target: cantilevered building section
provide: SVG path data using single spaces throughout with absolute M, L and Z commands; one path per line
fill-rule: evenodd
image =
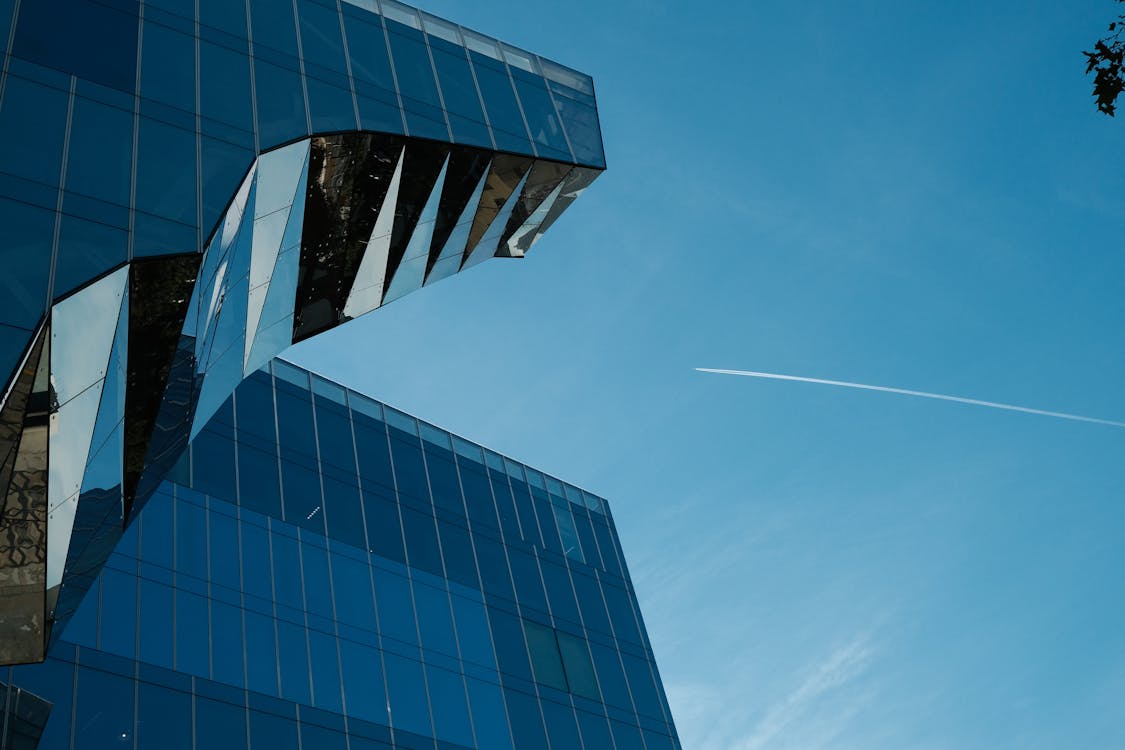
M 24 664 L 0 671 L 0 748 L 104 748 L 585 748 L 678 748 L 674 727 L 605 501 L 275 359 L 287 347 L 493 257 L 522 257 L 605 167 L 592 82 L 583 74 L 390 0 L 11 0 L 0 3 L 0 226 L 0 295 L 0 664 Z
M 4 227 L 0 281 L 0 377 L 6 385 L 0 410 L 0 500 L 4 505 L 0 579 L 0 664 L 41 659 L 52 628 L 65 624 L 117 539 L 188 443 L 242 379 L 291 345 L 492 257 L 521 257 L 604 167 L 592 82 L 587 76 L 391 1 L 285 0 L 38 0 L 0 4 L 0 39 L 6 48 L 0 94 L 0 226 Z

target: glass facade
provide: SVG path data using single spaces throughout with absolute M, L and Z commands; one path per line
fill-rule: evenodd
M 43 732 L 41 748 L 427 748 L 677 749 L 679 745 L 608 506 L 602 499 L 278 359 L 243 382 L 215 413 L 121 539 L 45 663 L 11 668 L 9 682 L 54 704 Z
M 0 378 L 0 666 L 0 692 L 0 748 L 234 748 L 660 750 L 680 747 L 605 500 L 274 358 L 291 345 L 493 257 L 522 257 L 606 166 L 590 77 L 391 0 L 0 0 L 0 265 Z
M 289 346 L 492 257 L 521 257 L 605 167 L 590 77 L 390 0 L 1 0 L 0 34 L 0 218 L 6 237 L 0 245 L 0 375 L 5 379 L 0 424 L 0 665 L 43 658 L 52 627 L 66 625 L 128 522 L 160 486 L 164 475 L 241 380 Z
M 1 324 L 30 329 L 46 303 L 129 258 L 199 251 L 256 156 L 313 134 L 352 131 L 383 132 L 478 147 L 600 169 L 605 167 L 592 82 L 590 77 L 389 0 L 298 0 L 292 3 L 269 0 L 40 0 L 18 3 L 0 2 L 0 50 L 4 57 L 0 107 L 0 220 L 17 235 L 0 250 L 6 267 L 22 257 L 18 274 L 8 273 L 0 284 L 16 304 L 7 304 Z M 58 269 L 51 280 L 52 256 Z

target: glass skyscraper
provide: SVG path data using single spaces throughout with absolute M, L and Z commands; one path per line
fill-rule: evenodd
M 0 748 L 205 747 L 301 748 L 676 748 L 678 743 L 607 505 L 601 499 L 276 359 L 287 347 L 492 257 L 522 257 L 605 167 L 592 80 L 586 75 L 391 0 L 0 0 L 0 223 L 3 227 L 0 331 L 0 666 L 0 701 Z

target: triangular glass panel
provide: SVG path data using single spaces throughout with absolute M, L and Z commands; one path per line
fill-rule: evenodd
M 143 469 L 149 445 L 178 347 L 189 300 L 199 267 L 199 254 L 186 255 L 134 260 L 132 264 L 129 312 L 129 342 L 127 364 L 127 389 L 125 415 L 125 492 L 127 517 Z
M 97 452 L 110 435 L 124 419 L 126 384 L 126 362 L 128 339 L 128 288 L 122 297 L 112 346 L 102 389 L 97 419 L 92 437 L 91 454 Z
M 195 336 L 195 355 L 201 369 L 205 369 L 215 347 L 215 337 L 218 332 L 218 318 L 227 290 L 240 275 L 245 275 L 248 266 L 254 238 L 253 207 L 256 201 L 256 180 L 250 187 L 247 200 L 247 207 L 238 230 L 232 236 L 229 244 L 223 246 L 216 255 L 211 255 L 216 249 L 214 242 L 205 252 L 201 262 L 204 270 L 194 288 L 185 321 L 192 320 L 192 325 L 185 324 L 183 335 Z M 221 341 L 218 347 L 224 348 Z
M 405 151 L 404 147 L 398 160 L 388 188 L 386 199 L 380 209 L 343 311 L 346 317 L 353 318 L 376 308 L 381 304 L 385 281 L 395 213 L 402 176 Z
M 260 368 L 293 343 L 293 329 L 294 301 L 297 285 L 300 255 L 300 245 L 283 250 L 279 255 L 270 284 L 257 332 L 254 337 L 250 355 L 244 365 L 244 376 Z
M 404 138 L 370 133 L 348 133 L 312 139 L 297 291 L 293 323 L 293 341 L 298 341 L 339 324 L 346 319 L 344 309 L 367 249 L 403 150 Z
M 209 337 L 207 328 L 222 280 L 220 276 L 226 273 L 230 254 L 235 242 L 243 231 L 252 224 L 256 191 L 257 167 L 256 162 L 251 168 L 223 219 L 221 230 L 209 242 L 203 254 L 197 282 L 194 288 L 182 335 L 196 337 L 198 345 L 196 354 L 198 358 Z
M 280 251 L 285 248 L 287 238 L 295 236 L 298 243 L 302 221 L 292 222 L 293 205 L 299 205 L 303 217 L 308 170 L 309 142 L 303 141 L 264 155 L 259 159 L 261 174 L 272 182 L 269 194 L 258 195 L 250 271 L 250 287 L 246 326 L 248 333 L 244 354 L 244 365 L 250 354 L 253 342 L 253 332 L 257 331 L 266 299 L 266 292 Z M 301 156 L 296 171 L 292 171 L 295 156 Z M 284 198 L 285 203 L 277 208 L 272 208 Z M 288 185 L 287 194 L 284 189 Z
M 573 166 L 549 161 L 539 160 L 532 166 L 524 186 L 520 193 L 520 197 L 510 217 L 504 233 L 505 238 L 525 223 L 534 211 L 541 205 L 551 192 L 563 182 L 567 174 L 572 170 Z
M 290 344 L 292 340 L 292 324 L 297 285 L 299 254 L 304 221 L 308 167 L 308 153 L 295 190 L 294 201 L 287 214 L 287 221 L 278 250 L 274 253 L 272 266 L 266 270 L 267 274 L 264 281 L 255 286 L 255 271 L 251 271 L 250 305 L 247 318 L 247 337 L 243 373 L 244 377 L 255 370 Z M 273 343 L 258 342 L 258 334 L 261 330 L 274 328 L 281 321 L 286 321 L 289 329 L 284 346 L 275 349 Z
M 300 178 L 302 173 L 307 173 L 307 163 L 309 155 L 310 142 L 306 139 L 275 150 L 264 153 L 258 158 L 259 185 L 257 198 L 254 208 L 255 219 L 259 219 L 271 213 L 287 208 L 293 204 L 295 195 L 301 190 L 303 182 Z
M 228 290 L 227 303 L 220 318 L 220 328 L 229 328 L 232 343 L 223 350 L 214 353 L 203 376 L 201 389 L 196 406 L 191 435 L 192 440 L 230 395 L 243 379 L 246 297 L 247 277 L 237 279 L 233 288 Z
M 17 368 L 0 410 L 0 461 L 10 469 L 22 433 L 25 414 L 34 383 L 44 339 L 45 326 L 41 326 L 31 339 L 30 346 L 23 360 Z M 0 481 L 0 502 L 6 496 L 6 481 Z M 10 478 L 9 472 L 4 478 Z
M 464 258 L 467 259 L 485 233 L 494 223 L 495 218 L 508 202 L 514 191 L 518 194 L 517 187 L 521 185 L 533 163 L 533 159 L 505 154 L 499 154 L 494 157 L 489 170 L 486 186 L 483 192 L 464 253 Z
M 0 557 L 0 598 L 4 603 L 4 615 L 0 620 L 0 663 L 9 664 L 43 660 L 48 626 L 44 617 L 46 608 L 47 500 L 49 377 L 49 330 L 42 328 L 12 386 L 20 390 L 24 406 L 18 446 L 10 467 L 10 477 L 0 501 L 8 532 L 5 539 L 9 546 Z M 13 398 L 14 390 L 9 392 L 8 403 Z
M 521 191 L 529 173 L 526 173 L 494 219 L 492 224 L 484 235 L 474 248 L 463 268 L 467 269 L 487 259 L 495 256 L 505 227 L 518 200 Z
M 49 516 L 51 520 L 48 529 L 48 588 L 61 582 L 82 479 L 84 475 L 100 399 L 101 380 L 62 406 L 51 415 L 48 484 Z
M 239 229 L 242 225 L 245 212 L 249 211 L 252 215 L 255 210 L 255 205 L 251 195 L 251 187 L 256 183 L 258 164 L 254 163 L 239 188 L 232 203 L 224 217 L 221 233 L 216 244 L 216 251 L 229 249 Z M 206 280 L 209 275 L 205 265 L 201 271 L 201 278 Z
M 405 151 L 403 171 L 395 213 L 395 219 L 387 265 L 387 279 L 392 278 L 396 269 L 402 261 L 424 211 L 429 205 L 438 179 L 446 167 L 449 150 L 448 144 L 420 141 L 409 143 Z M 435 199 L 433 210 L 435 217 L 438 205 Z M 440 190 L 435 198 L 440 200 Z
M 463 209 L 427 277 L 425 284 L 427 285 L 457 273 L 460 269 L 464 252 L 479 204 L 486 184 L 487 168 L 481 172 L 475 189 Z
M 197 377 L 192 338 L 182 335 L 173 356 L 156 419 L 154 423 L 142 473 L 135 488 L 130 509 L 136 512 L 165 479 L 169 470 L 179 459 L 187 448 L 194 409 L 198 396 L 201 377 Z
M 435 222 L 449 164 L 448 156 L 438 176 L 425 205 L 422 210 L 398 267 L 392 271 L 391 281 L 383 302 L 389 302 L 421 287 L 428 263 Z
M 104 377 L 129 269 L 123 267 L 56 304 L 52 308 L 52 361 L 51 378 L 58 404 L 64 404 L 76 397 Z
M 519 228 L 509 234 L 500 249 L 500 254 L 506 257 L 523 257 L 530 248 L 542 235 L 538 230 L 553 205 L 561 194 L 564 182 L 560 182 Z
M 588 188 L 597 177 L 602 174 L 602 170 L 597 170 L 580 167 L 575 167 L 568 174 L 563 182 L 563 187 L 558 197 L 549 209 L 545 218 L 539 225 L 537 236 L 542 236 L 570 204 L 574 202 L 583 191 Z
M 508 241 L 514 233 L 521 229 L 552 195 L 556 198 L 566 176 L 571 170 L 573 166 L 546 161 L 537 161 L 530 171 L 517 203 L 504 230 L 498 252 L 501 256 L 518 257 L 523 253 L 518 251 L 514 255 L 508 251 Z M 540 216 L 539 221 L 547 215 L 545 209 Z
M 468 216 L 470 225 L 480 199 L 492 154 L 480 149 L 455 145 L 451 150 L 437 216 L 435 221 L 427 271 L 427 278 L 447 246 L 450 236 L 465 219 L 466 210 L 471 206 Z M 466 229 L 466 240 L 462 240 L 462 250 L 467 239 Z

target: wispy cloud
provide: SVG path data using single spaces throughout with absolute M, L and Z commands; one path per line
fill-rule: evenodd
M 747 699 L 752 701 L 750 686 L 734 684 L 721 691 L 709 683 L 669 684 L 667 690 L 685 746 L 706 750 L 774 750 L 778 748 L 798 748 L 808 750 L 833 746 L 846 731 L 855 716 L 872 702 L 873 694 L 870 686 L 865 687 L 862 680 L 868 673 L 877 651 L 872 635 L 870 630 L 843 642 L 796 672 L 791 681 L 792 687 L 760 709 L 752 705 L 744 705 L 744 713 L 732 712 L 731 696 L 745 689 Z
M 797 687 L 782 699 L 771 706 L 749 735 L 732 745 L 732 750 L 758 750 L 769 747 L 793 726 L 815 712 L 818 704 L 822 698 L 853 681 L 866 671 L 872 660 L 874 651 L 868 635 L 861 635 L 834 650 L 829 656 L 813 669 Z M 834 716 L 832 720 L 837 725 L 851 716 L 851 710 Z M 825 729 L 822 718 L 817 723 L 822 734 Z

